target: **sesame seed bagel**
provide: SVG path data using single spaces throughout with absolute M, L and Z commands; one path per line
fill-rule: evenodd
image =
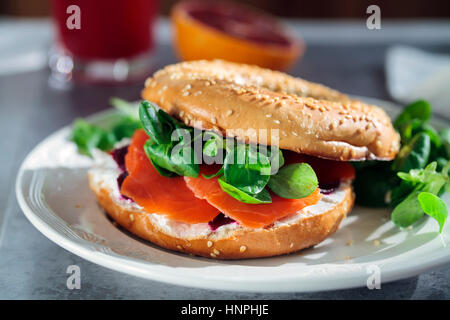
M 218 131 L 224 136 L 235 137 L 246 142 L 274 144 L 284 149 L 319 157 L 343 161 L 376 159 L 383 160 L 392 160 L 396 155 L 400 145 L 400 139 L 386 113 L 380 108 L 351 99 L 347 96 L 332 89 L 275 71 L 247 65 L 216 60 L 186 62 L 170 65 L 159 71 L 146 81 L 142 94 L 143 98 L 156 103 L 166 112 L 191 126 Z M 263 133 L 259 129 L 278 130 L 278 138 L 272 138 L 271 134 Z
M 161 215 L 146 212 L 133 203 L 128 202 L 119 196 L 117 184 L 115 180 L 115 169 L 104 167 L 92 168 L 89 174 L 90 187 L 95 194 L 100 205 L 114 221 L 130 232 L 159 246 L 172 250 L 205 257 L 219 259 L 239 259 L 265 257 L 291 253 L 318 244 L 336 231 L 341 221 L 353 207 L 354 197 L 350 183 L 343 184 L 336 192 L 334 196 L 325 195 L 318 204 L 305 208 L 293 216 L 284 219 L 267 228 L 252 229 L 235 224 L 225 225 L 214 231 L 209 229 L 208 224 L 197 224 L 193 225 L 169 220 Z

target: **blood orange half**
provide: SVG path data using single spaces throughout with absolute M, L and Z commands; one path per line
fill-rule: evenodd
M 263 67 L 278 70 L 284 70 L 291 66 L 300 56 L 304 50 L 304 45 L 300 40 L 292 37 L 286 29 L 273 17 L 249 7 L 227 2 L 207 1 L 184 1 L 174 6 L 171 14 L 174 30 L 174 45 L 180 58 L 184 60 L 215 59 L 221 59 L 234 62 L 253 64 Z

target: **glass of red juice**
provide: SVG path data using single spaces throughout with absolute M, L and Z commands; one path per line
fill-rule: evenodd
M 58 82 L 70 82 L 72 79 L 79 82 L 94 83 L 122 83 L 140 80 L 149 74 L 152 68 L 153 34 L 153 24 L 157 16 L 158 0 L 51 0 L 53 15 L 56 28 L 56 39 L 54 48 L 51 53 L 49 63 L 52 70 L 52 78 Z

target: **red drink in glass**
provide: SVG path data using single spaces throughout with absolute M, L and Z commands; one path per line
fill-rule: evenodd
M 71 77 L 88 82 L 121 82 L 144 77 L 151 70 L 151 54 L 153 47 L 152 25 L 157 15 L 157 0 L 52 0 L 53 17 L 56 25 L 57 37 L 56 54 L 51 57 L 50 64 L 54 72 L 62 79 Z

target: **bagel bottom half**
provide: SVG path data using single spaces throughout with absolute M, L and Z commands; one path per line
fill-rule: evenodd
M 255 229 L 241 226 L 235 223 L 223 226 L 214 231 L 210 231 L 207 224 L 190 225 L 185 223 L 170 221 L 162 215 L 146 213 L 136 204 L 131 204 L 119 196 L 117 184 L 111 177 L 111 173 L 104 174 L 109 170 L 97 169 L 92 169 L 89 174 L 90 186 L 97 198 L 98 202 L 112 219 L 124 228 L 141 238 L 168 249 L 195 255 L 218 259 L 241 259 L 273 256 L 291 253 L 318 244 L 336 231 L 341 221 L 352 208 L 354 201 L 354 194 L 350 183 L 345 183 L 338 189 L 334 198 L 326 195 L 314 206 L 305 208 L 294 216 L 278 221 L 271 227 Z

